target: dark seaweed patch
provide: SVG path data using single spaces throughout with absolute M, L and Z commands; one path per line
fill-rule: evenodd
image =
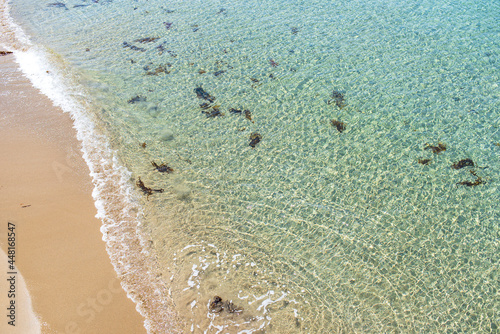
M 0 56 L 5 56 L 13 53 L 14 52 L 8 51 L 0 51 Z
M 148 43 L 153 42 L 159 39 L 159 37 L 145 37 L 147 38 L 142 38 L 134 40 L 134 42 L 144 43 Z
M 438 143 L 438 145 L 436 146 L 431 145 L 427 143 L 424 148 L 426 150 L 431 149 L 433 153 L 438 154 L 446 150 L 446 145 L 442 143 Z
M 211 107 L 210 103 L 205 102 L 205 103 L 200 104 L 200 108 L 205 110 L 210 108 Z
M 126 48 L 130 48 L 131 50 L 144 52 L 145 51 L 147 50 L 143 48 L 140 48 L 131 44 L 127 42 L 123 42 L 123 47 Z
M 342 92 L 335 90 L 334 89 L 331 95 L 332 99 L 330 99 L 327 103 L 327 104 L 331 104 L 333 103 L 340 109 L 344 108 L 347 105 L 345 99 L 344 95 Z
M 64 3 L 60 2 L 55 2 L 57 3 L 51 3 L 47 5 L 47 7 L 60 8 L 64 8 L 65 10 L 69 10 L 68 9 Z
M 212 103 L 215 101 L 215 98 L 208 93 L 201 87 L 198 87 L 194 89 L 194 91 L 196 94 L 198 98 L 207 100 Z
M 168 67 L 169 67 L 173 66 L 169 63 L 168 63 L 164 65 L 159 65 L 157 68 L 152 71 L 149 71 L 149 67 L 147 70 L 146 75 L 157 75 L 161 73 L 164 73 L 169 74 L 170 72 L 169 70 L 168 72 Z
M 337 128 L 337 129 L 341 134 L 346 128 L 346 127 L 344 123 L 340 121 L 334 119 L 332 120 L 331 121 L 331 125 Z
M 153 161 L 151 162 L 153 166 L 156 170 L 163 173 L 171 173 L 175 170 L 174 169 L 170 167 L 166 164 L 163 163 L 159 165 Z
M 457 183 L 457 185 L 464 185 L 470 187 L 479 186 L 477 185 L 484 184 L 485 182 L 482 178 L 478 176 L 474 170 L 470 170 L 470 173 L 477 178 L 476 179 L 476 180 L 472 182 L 470 181 L 462 181 Z
M 425 159 L 419 158 L 418 161 L 419 164 L 425 165 L 429 165 L 432 160 L 433 159 Z
M 202 114 L 203 113 L 209 118 L 221 117 L 224 116 L 224 113 L 221 112 L 219 108 L 219 106 L 214 106 L 209 110 L 202 110 Z
M 132 98 L 127 101 L 129 104 L 133 104 L 139 102 L 146 102 L 146 97 L 143 97 L 138 95 Z
M 163 193 L 164 191 L 164 189 L 153 189 L 144 185 L 144 184 L 140 177 L 139 176 L 137 183 L 136 181 L 136 185 L 143 191 L 143 193 L 147 195 L 147 199 L 149 200 L 149 196 L 153 194 L 154 192 Z
M 472 166 L 473 167 L 475 166 L 474 162 L 470 159 L 464 159 L 454 163 L 451 167 L 454 169 L 460 169 L 466 167 Z
M 221 297 L 217 296 L 214 296 L 213 301 L 210 303 L 209 308 L 210 312 L 215 313 L 220 313 L 224 310 L 225 310 L 230 313 L 238 313 L 243 311 L 242 309 L 236 306 L 230 301 L 223 301 Z
M 261 141 L 262 137 L 259 133 L 255 132 L 250 135 L 250 140 L 251 140 L 249 144 L 252 148 L 255 148 L 257 144 Z
M 156 47 L 156 48 L 158 51 L 161 56 L 165 50 L 164 46 L 166 43 L 167 42 L 163 42 L 157 46 Z
M 245 118 L 253 122 L 252 117 L 252 113 L 248 110 L 244 110 Z

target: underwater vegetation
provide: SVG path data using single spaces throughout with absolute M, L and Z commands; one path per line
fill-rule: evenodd
M 438 154 L 446 150 L 446 145 L 442 143 L 438 143 L 438 145 L 436 146 L 431 145 L 427 143 L 426 143 L 424 147 L 425 150 L 429 150 L 428 149 L 432 150 L 433 153 Z
M 210 303 L 209 308 L 210 312 L 215 313 L 220 313 L 225 310 L 230 313 L 239 313 L 243 311 L 243 309 L 234 305 L 231 301 L 223 301 L 221 297 L 217 296 L 214 296 L 213 301 Z
M 140 48 L 125 41 L 126 42 L 123 42 L 122 46 L 125 48 L 130 48 L 131 50 L 144 52 L 147 50 L 143 48 Z
M 147 195 L 147 200 L 149 200 L 149 196 L 153 194 L 154 192 L 163 193 L 164 191 L 164 189 L 153 189 L 149 187 L 145 186 L 145 185 L 141 179 L 140 176 L 135 184 L 143 191 L 143 193 Z
M 208 93 L 200 86 L 200 87 L 195 88 L 194 91 L 196 94 L 198 98 L 207 100 L 212 103 L 215 101 L 215 97 L 212 96 Z
M 170 167 L 166 164 L 163 163 L 159 165 L 153 161 L 151 163 L 156 170 L 163 173 L 171 173 L 175 170 L 174 169 Z
M 146 102 L 147 98 L 142 96 L 136 95 L 138 96 L 136 96 L 132 98 L 127 101 L 129 104 L 133 104 L 139 102 Z
M 250 140 L 251 140 L 249 144 L 252 148 L 255 148 L 257 144 L 261 141 L 262 137 L 259 133 L 255 132 L 250 135 Z
M 338 132 L 342 133 L 346 128 L 345 124 L 342 122 L 334 119 L 330 121 L 331 125 L 337 128 Z
M 425 159 L 419 158 L 418 161 L 419 164 L 426 165 L 431 164 L 429 163 L 433 160 L 431 159 Z
M 470 187 L 479 186 L 477 185 L 484 184 L 485 182 L 482 178 L 478 176 L 474 170 L 470 170 L 469 172 L 474 176 L 476 177 L 476 180 L 472 181 L 462 181 L 457 183 L 457 185 L 464 185 Z
M 335 90 L 334 89 L 331 95 L 331 99 L 326 103 L 329 104 L 329 105 L 334 103 L 339 109 L 343 109 L 347 104 L 345 100 L 344 94 L 342 92 Z
M 65 10 L 69 10 L 68 9 L 65 4 L 60 2 L 55 2 L 57 3 L 50 3 L 46 6 L 48 7 L 57 8 L 64 8 Z
M 474 167 L 475 166 L 474 162 L 470 159 L 464 159 L 454 163 L 451 167 L 454 169 L 459 169 L 470 166 Z

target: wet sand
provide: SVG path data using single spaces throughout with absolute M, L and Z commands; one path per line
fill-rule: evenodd
M 91 195 L 93 187 L 87 166 L 81 156 L 80 146 L 70 117 L 32 86 L 15 64 L 13 55 L 0 56 L 0 249 L 7 253 L 8 222 L 15 224 L 15 263 L 18 274 L 16 281 L 16 328 L 7 325 L 8 318 L 3 316 L 0 321 L 0 333 L 37 333 L 37 326 L 41 326 L 41 333 L 145 333 L 144 319 L 135 309 L 135 305 L 126 295 L 110 262 L 100 230 L 101 222 L 94 216 L 97 212 Z M 7 280 L 8 264 L 2 258 L 0 293 L 0 305 L 4 310 L 9 302 Z M 22 292 L 20 272 L 30 295 Z M 29 297 L 35 313 L 30 312 Z

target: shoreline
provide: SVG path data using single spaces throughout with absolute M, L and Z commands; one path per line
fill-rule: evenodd
M 82 157 L 81 144 L 77 139 L 71 118 L 36 89 L 20 70 L 12 54 L 0 57 L 0 71 L 4 79 L 0 87 L 0 117 L 2 124 L 0 151 L 2 158 L 0 165 L 0 215 L 3 226 L 0 230 L 0 243 L 2 250 L 6 253 L 7 223 L 11 222 L 16 224 L 16 269 L 22 273 L 31 298 L 34 311 L 40 317 L 42 333 L 146 333 L 144 319 L 136 310 L 136 306 L 121 287 L 120 282 L 109 258 L 100 228 L 102 223 L 95 216 L 97 212 L 92 195 L 93 187 L 89 173 L 89 168 Z M 6 263 L 0 267 L 6 273 Z

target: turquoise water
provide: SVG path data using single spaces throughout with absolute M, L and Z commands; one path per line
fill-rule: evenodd
M 88 110 L 118 156 L 120 164 L 131 172 L 129 183 L 134 186 L 139 177 L 147 187 L 165 190 L 145 196 L 137 186 L 130 196 L 141 205 L 140 232 L 148 239 L 155 265 L 183 332 L 206 333 L 435 333 L 498 333 L 500 324 L 499 227 L 500 214 L 498 174 L 500 166 L 500 2 L 468 1 L 457 3 L 442 1 L 171 1 L 70 1 L 60 4 L 49 1 L 12 0 L 10 13 L 36 44 L 42 45 L 66 65 L 68 76 L 84 87 Z M 210 312 L 210 303 L 217 295 L 243 309 L 239 312 Z M 215 99 L 212 104 L 224 115 L 207 117 L 217 109 L 201 109 L 200 104 L 210 102 L 197 96 L 195 90 L 200 87 Z M 150 162 L 172 166 L 174 173 L 159 173 Z M 463 159 L 471 159 L 474 165 L 454 170 L 451 166 Z M 430 147 L 444 144 L 447 150 L 435 154 Z M 333 119 L 344 123 L 343 132 L 330 124 Z M 231 108 L 250 111 L 251 117 L 231 112 Z M 249 146 L 255 132 L 262 138 L 254 147 Z M 151 268 L 128 268 L 132 271 Z

